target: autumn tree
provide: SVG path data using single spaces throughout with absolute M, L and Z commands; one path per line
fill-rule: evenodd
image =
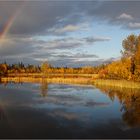
M 127 58 L 129 57 L 133 57 L 137 49 L 137 36 L 132 34 L 133 35 L 129 35 L 126 39 L 124 39 L 122 43 L 123 49 L 122 51 L 121 49 L 121 54 L 122 52 L 123 57 L 127 57 Z
M 138 47 L 138 43 L 140 39 L 140 36 L 138 36 L 131 34 L 133 35 L 129 35 L 126 39 L 124 39 L 122 43 L 123 49 L 122 51 L 121 49 L 121 52 L 124 58 L 129 58 L 131 61 L 131 67 L 130 70 L 131 68 L 131 73 L 134 74 L 135 68 L 135 62 L 134 64 L 135 59 L 135 55 L 137 51 Z
M 42 63 L 41 66 L 41 71 L 43 72 L 47 72 L 50 67 L 50 64 L 46 61 Z
M 138 81 L 140 81 L 140 39 L 137 44 L 137 51 L 134 58 L 135 70 L 134 75 L 135 73 L 135 79 Z
M 41 70 L 44 75 L 47 75 L 48 78 L 49 67 L 50 69 L 51 65 L 46 61 L 42 63 L 41 66 Z
M 0 75 L 2 75 L 7 74 L 8 66 L 6 63 L 2 63 L 4 64 L 0 64 Z

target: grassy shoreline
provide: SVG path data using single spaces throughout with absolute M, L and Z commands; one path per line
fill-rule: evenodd
M 40 83 L 44 82 L 53 83 L 75 84 L 82 84 L 89 85 L 87 84 L 92 85 L 90 84 L 97 86 L 108 86 L 122 88 L 135 88 L 140 89 L 140 83 L 138 82 L 129 81 L 123 80 L 115 80 L 99 79 L 85 78 L 70 78 L 66 77 L 68 78 L 58 77 L 50 78 L 46 78 L 38 77 L 40 78 L 28 77 L 18 77 L 14 76 L 16 77 L 1 77 L 1 82 L 13 82 L 17 83 L 24 82 L 33 82 L 33 83 L 35 82 Z
M 9 82 L 9 81 L 18 83 L 21 82 L 36 82 L 40 83 L 44 82 L 53 83 L 66 83 L 81 84 L 92 84 L 92 79 L 90 78 L 56 78 L 58 77 L 54 78 L 40 78 L 26 77 L 2 77 L 1 80 L 1 82 Z
M 137 89 L 135 88 L 140 89 L 140 83 L 138 82 L 129 81 L 125 80 L 108 80 L 98 79 L 94 81 L 94 85 L 97 86 L 108 86 L 122 88 L 134 88 Z

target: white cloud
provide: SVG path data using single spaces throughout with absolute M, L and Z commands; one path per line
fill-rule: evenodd
M 56 29 L 55 32 L 56 33 L 60 33 L 71 32 L 76 31 L 80 29 L 80 26 L 76 25 L 67 25 L 61 28 Z
M 131 15 L 124 13 L 121 14 L 121 15 L 117 17 L 117 19 L 130 20 L 134 19 L 133 18 Z
M 136 29 L 140 28 L 140 23 L 135 22 L 135 23 L 130 22 L 128 25 L 129 28 Z
M 59 26 L 55 26 L 47 30 L 48 32 L 53 34 L 54 35 L 63 35 L 71 32 L 80 31 L 87 31 L 91 30 L 90 26 L 88 22 L 84 22 L 79 24 L 73 25 L 75 24 L 70 24 L 62 26 L 57 25 Z

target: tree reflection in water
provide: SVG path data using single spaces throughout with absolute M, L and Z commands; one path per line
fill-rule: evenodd
M 116 88 L 112 87 L 102 86 L 98 86 L 99 89 L 109 97 L 112 101 L 116 98 L 118 98 L 119 101 L 122 106 L 120 110 L 122 112 L 123 112 L 122 118 L 125 123 L 129 126 L 131 127 L 135 127 L 140 126 L 140 91 L 137 89 Z
M 2 105 L 0 105 L 0 121 L 7 120 L 7 116 Z
M 48 96 L 47 95 L 48 89 L 48 84 L 44 79 L 43 77 L 41 84 L 40 85 L 41 96 L 44 97 Z

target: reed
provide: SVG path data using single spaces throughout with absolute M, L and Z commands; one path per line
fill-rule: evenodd
M 50 83 L 73 83 L 84 84 L 88 84 L 92 83 L 92 80 L 89 78 L 49 78 L 46 80 Z
M 117 87 L 122 88 L 136 88 L 140 89 L 140 83 L 138 82 L 129 81 L 123 80 L 108 80 L 98 79 L 94 81 L 94 85 L 96 86 L 100 85 L 107 86 Z
M 98 78 L 98 74 L 79 74 L 75 73 L 77 74 L 62 73 L 50 73 L 46 74 L 42 73 L 20 73 L 14 74 L 16 73 L 10 73 L 12 74 L 8 74 L 7 77 L 27 77 L 40 78 L 44 77 L 57 78 L 55 77 L 64 78 L 77 78 L 75 77 L 82 78 Z
M 44 82 L 53 83 L 65 83 L 80 84 L 91 84 L 92 82 L 91 78 L 40 78 L 26 77 L 3 77 L 2 79 L 1 77 L 1 82 L 17 82 L 15 83 L 24 82 L 34 82 L 32 83 L 36 82 L 40 83 Z

